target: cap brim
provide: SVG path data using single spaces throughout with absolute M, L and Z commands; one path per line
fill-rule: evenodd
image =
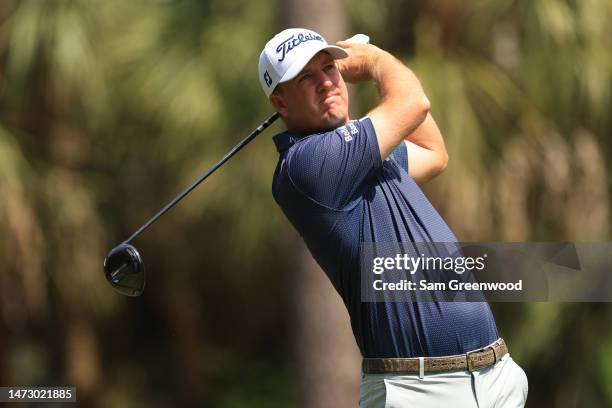
M 334 59 L 340 59 L 348 57 L 348 53 L 344 49 L 340 47 L 331 45 L 319 47 L 314 47 L 309 50 L 304 52 L 304 57 L 296 62 L 287 70 L 283 76 L 279 81 L 279 83 L 286 82 L 296 77 L 308 63 L 317 53 L 321 51 L 325 51 L 329 53 Z

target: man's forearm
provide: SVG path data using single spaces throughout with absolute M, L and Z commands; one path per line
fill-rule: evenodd
M 347 82 L 356 83 L 372 80 L 376 81 L 380 96 L 380 103 L 368 114 L 375 128 L 378 141 L 381 158 L 386 159 L 397 146 L 403 141 L 405 136 L 415 131 L 426 118 L 430 108 L 430 104 L 416 75 L 400 61 L 387 52 L 373 45 L 354 44 L 339 41 L 338 45 L 346 49 L 350 57 L 343 60 L 339 59 L 336 63 L 342 75 Z
M 409 174 L 417 183 L 422 184 L 440 174 L 446 168 L 448 161 L 448 157 L 442 135 L 438 127 L 430 113 L 429 113 L 424 121 L 415 131 L 408 135 L 404 139 L 407 143 L 409 163 Z
M 371 71 L 372 78 L 377 84 L 381 101 L 380 104 L 392 104 L 399 109 L 403 109 L 407 111 L 427 112 L 430 106 L 429 102 L 417 77 L 411 70 L 400 61 L 386 51 L 380 50 L 374 63 L 372 64 Z M 423 122 L 425 115 L 421 118 L 414 118 L 408 126 L 409 132 L 413 131 Z
M 368 114 L 376 131 L 381 158 L 385 159 L 403 140 L 406 135 L 413 132 L 425 119 L 429 110 L 429 103 L 418 80 L 412 71 L 389 53 L 372 45 L 356 45 L 340 42 L 339 45 L 347 49 L 349 56 L 346 60 L 338 60 L 337 64 L 345 80 L 353 83 L 374 80 L 377 84 L 380 96 L 380 103 Z
M 375 110 L 386 110 L 387 118 L 392 120 L 396 139 L 393 144 L 398 145 L 405 136 L 412 133 L 424 122 L 430 108 L 430 104 L 416 75 L 406 66 L 388 52 L 382 50 L 378 51 L 378 57 L 372 67 L 372 77 L 376 82 L 379 90 L 380 104 Z M 388 112 L 392 114 L 390 118 Z
M 414 109 L 405 114 L 407 122 L 414 121 L 408 127 L 414 126 L 412 130 L 403 134 L 403 139 L 408 142 L 409 156 L 409 169 L 411 177 L 420 184 L 424 183 L 444 171 L 448 162 L 448 158 L 443 137 L 429 110 L 430 104 L 415 74 L 398 61 L 395 65 L 398 69 L 397 74 L 392 71 L 381 73 L 388 75 L 399 75 L 397 79 L 405 81 L 403 85 L 407 87 L 401 92 L 395 93 L 390 97 L 408 98 L 408 105 Z M 380 82 L 381 98 L 392 93 L 394 89 L 385 89 L 381 86 L 385 85 L 393 87 L 398 85 L 396 81 Z M 418 111 L 420 105 L 427 105 L 427 110 L 423 120 L 419 122 Z M 393 69 L 394 65 L 387 65 Z M 392 103 L 400 103 L 398 100 Z M 380 71 L 376 74 L 381 75 Z M 421 100 L 419 105 L 419 97 Z
M 431 114 L 429 112 L 426 118 L 412 133 L 405 136 L 405 140 L 431 151 L 435 151 L 441 153 L 446 153 L 444 140 L 438 127 Z

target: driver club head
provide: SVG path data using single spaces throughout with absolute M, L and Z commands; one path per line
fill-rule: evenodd
M 130 244 L 122 243 L 110 251 L 107 255 L 104 261 L 104 269 L 106 278 L 109 282 L 119 293 L 129 296 L 139 296 L 143 293 L 145 285 L 145 269 L 143 260 L 136 248 Z
M 168 211 L 172 208 L 239 151 L 273 123 L 281 116 L 277 111 L 269 117 L 245 138 L 236 145 L 192 184 L 171 201 L 152 217 L 124 242 L 111 250 L 107 255 L 104 261 L 104 270 L 107 281 L 120 293 L 129 296 L 138 296 L 143 293 L 145 284 L 145 272 L 144 263 L 136 248 L 128 243 L 140 235 Z

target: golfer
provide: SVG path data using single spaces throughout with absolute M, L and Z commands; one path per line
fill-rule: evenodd
M 360 290 L 360 249 L 363 242 L 457 242 L 456 238 L 418 186 L 443 171 L 447 163 L 444 141 L 430 113 L 430 104 L 415 74 L 389 53 L 373 45 L 341 42 L 331 47 L 319 33 L 295 27 L 280 32 L 265 45 L 259 59 L 259 78 L 264 92 L 286 125 L 287 131 L 273 138 L 280 156 L 273 180 L 273 195 L 284 213 L 303 238 L 313 256 L 325 272 L 347 306 L 354 336 L 363 357 L 360 407 L 523 407 L 527 397 L 527 379 L 525 373 L 510 357 L 506 344 L 499 336 L 490 308 L 486 302 L 362 302 Z M 380 103 L 361 120 L 350 120 L 348 114 L 349 99 L 345 82 L 354 83 L 376 81 Z

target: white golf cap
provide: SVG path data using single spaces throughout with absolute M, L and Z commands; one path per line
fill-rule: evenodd
M 260 56 L 258 69 L 260 83 L 266 95 L 270 95 L 278 84 L 293 79 L 319 51 L 326 51 L 335 59 L 344 58 L 348 56 L 347 52 L 338 46 L 330 46 L 320 34 L 304 28 L 292 28 L 284 30 L 273 37 L 265 46 Z

